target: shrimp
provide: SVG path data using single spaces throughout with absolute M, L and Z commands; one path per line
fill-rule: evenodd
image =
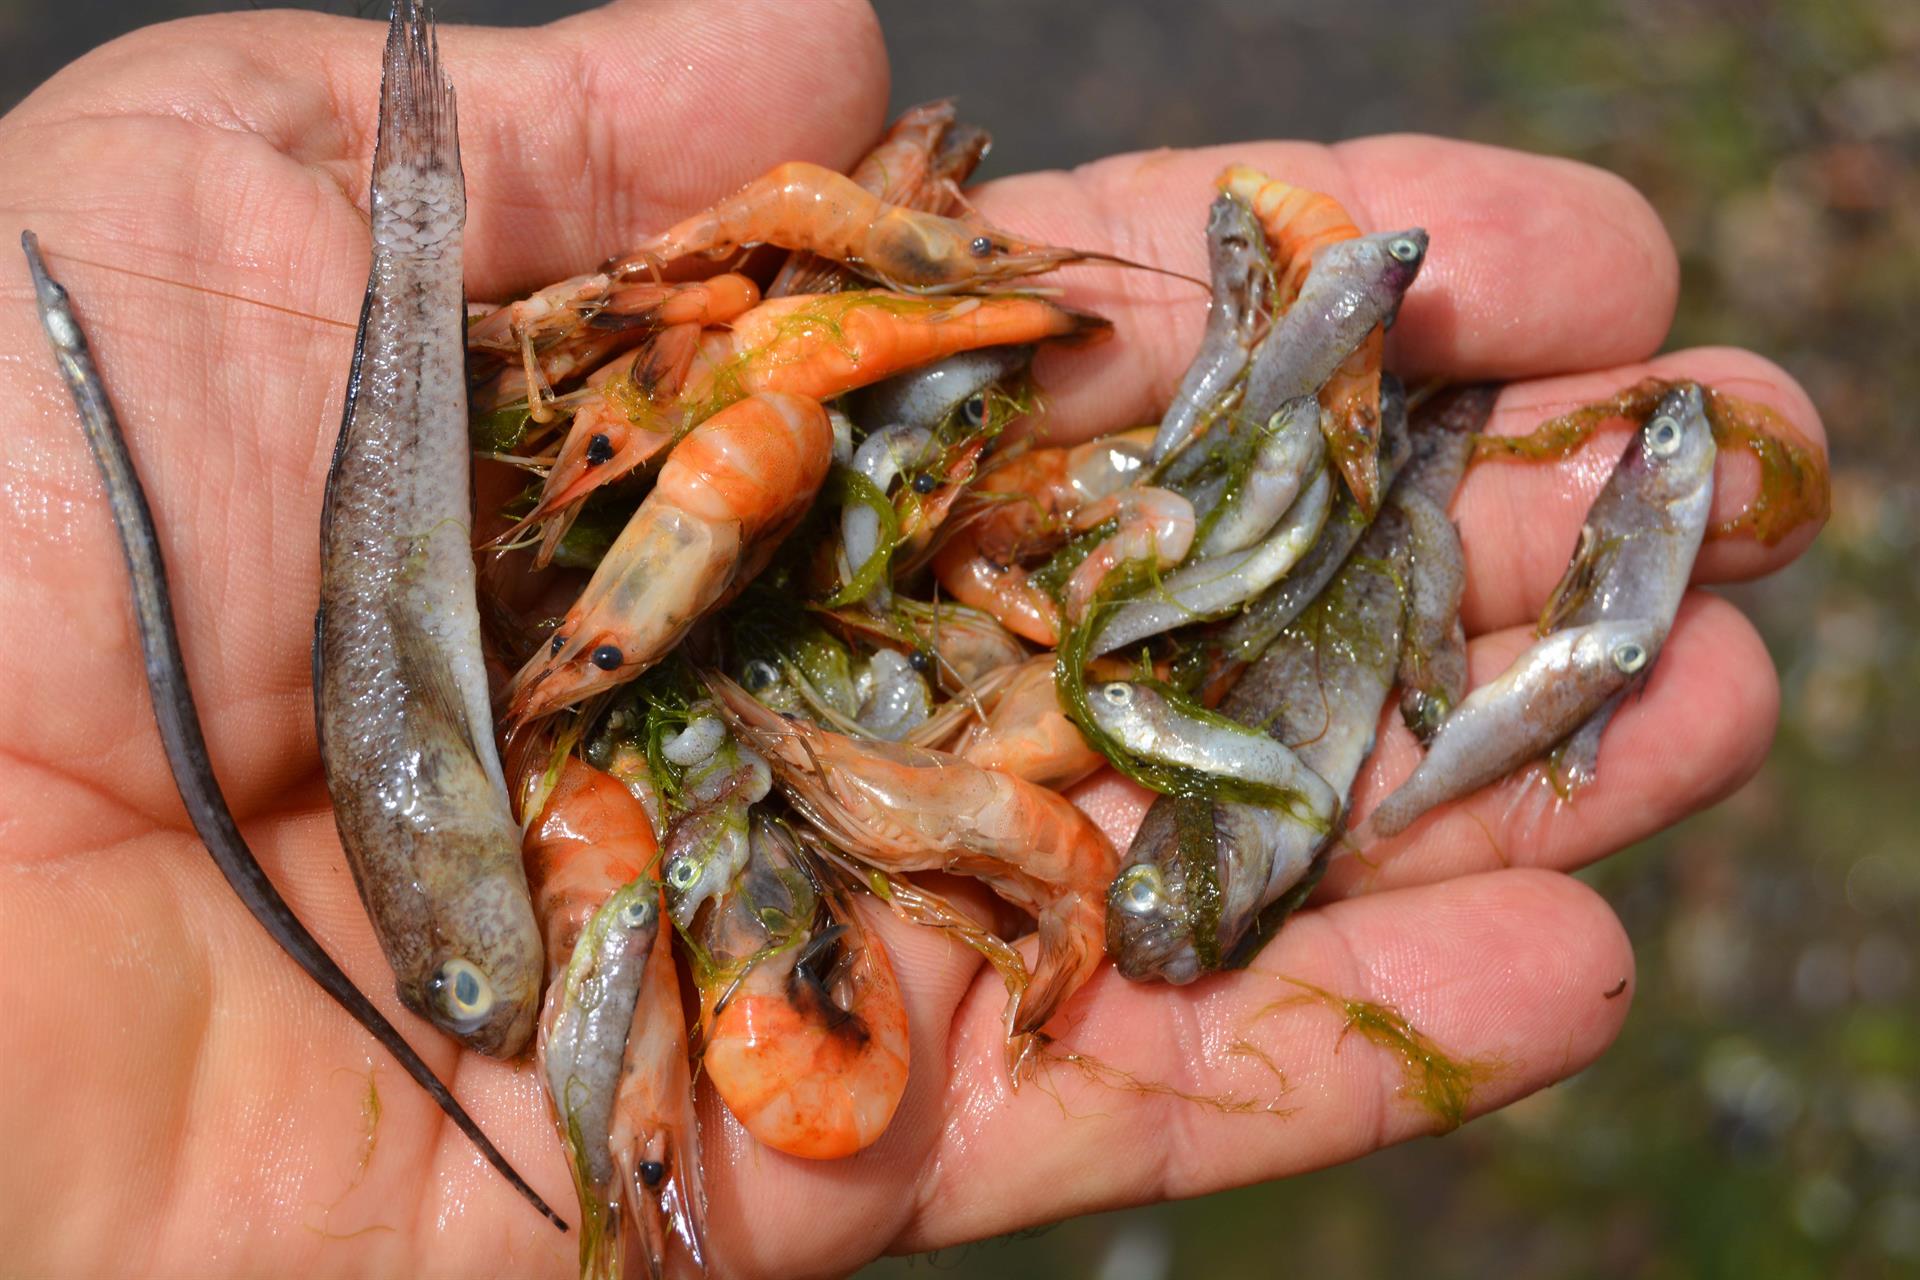
M 707 677 L 739 736 L 767 758 L 790 801 L 832 840 L 859 858 L 888 871 L 942 870 L 980 879 L 1002 897 L 1036 915 L 1040 947 L 1031 985 L 1009 1006 L 1009 1033 L 1017 1038 L 1039 1030 L 1091 976 L 1102 954 L 1105 891 L 1117 860 L 1113 846 L 1087 816 L 1055 792 L 944 753 L 896 744 L 862 741 L 778 717 L 722 675 Z
M 616 352 L 640 343 L 657 330 L 683 324 L 706 326 L 724 324 L 755 306 L 762 298 L 757 283 L 743 275 L 728 272 L 705 280 L 675 284 L 621 282 L 603 272 L 564 281 L 487 315 L 467 331 L 470 351 L 520 354 L 522 386 L 533 420 L 545 423 L 553 413 L 547 401 L 552 386 L 597 365 Z M 503 383 L 502 396 L 511 392 Z
M 778 541 L 806 511 L 827 472 L 833 435 L 825 411 L 816 400 L 769 392 L 738 402 L 702 424 L 682 440 L 663 467 L 654 488 L 603 559 L 546 652 L 536 654 L 516 676 L 507 693 L 510 721 L 521 724 L 637 677 L 674 647 L 692 624 L 759 573 Z
M 781 824 L 759 818 L 753 832 L 754 858 L 734 895 L 712 923 L 713 951 L 747 955 L 739 975 L 716 987 L 707 1020 L 703 1066 L 725 1104 L 758 1141 L 786 1154 L 812 1159 L 842 1159 L 871 1145 L 885 1130 L 904 1093 L 909 1071 L 909 1037 L 904 1001 L 885 946 L 849 909 L 827 908 L 835 923 L 814 933 L 811 919 L 782 918 L 781 908 L 791 896 L 798 849 Z M 771 934 L 763 920 L 771 913 L 785 928 Z
M 987 471 L 973 488 L 972 509 L 951 519 L 955 532 L 933 558 L 934 575 L 950 596 L 994 616 L 1015 633 L 1047 647 L 1057 643 L 1059 617 L 1055 603 L 1018 564 L 1021 560 L 1052 549 L 1066 538 L 1075 511 L 1117 493 L 1144 469 L 1151 440 L 1151 428 L 1092 440 L 1079 446 L 1033 449 Z
M 1271 255 L 1280 275 L 1275 301 L 1282 310 L 1299 295 L 1313 256 L 1324 246 L 1361 235 L 1344 208 L 1330 196 L 1273 179 L 1246 165 L 1229 165 L 1216 179 L 1216 188 L 1243 201 L 1259 217 Z
M 542 491 L 533 509 L 490 544 L 511 545 L 528 530 L 545 523 L 546 529 L 534 559 L 534 568 L 546 567 L 587 498 L 598 489 L 627 476 L 659 456 L 678 437 L 682 415 L 675 410 L 675 400 L 696 353 L 701 330 L 691 323 L 665 329 L 638 351 L 622 357 L 589 375 L 587 386 L 599 393 L 577 409 L 544 481 Z
M 1149 563 L 1158 570 L 1180 564 L 1193 543 L 1196 526 L 1194 509 L 1187 499 L 1169 489 L 1138 485 L 1100 500 L 1074 514 L 1072 523 L 1076 531 L 1092 531 L 1114 522 L 1114 531 L 1097 544 L 1075 568 L 1061 591 L 1062 605 L 1067 620 L 1077 621 L 1083 618 L 1109 573 L 1124 564 Z
M 1104 761 L 1104 756 L 1090 745 L 1060 707 L 1056 690 L 1054 654 L 1042 654 L 1025 662 L 989 703 L 985 722 L 969 727 L 952 750 L 970 763 L 1016 776 L 1040 786 L 1060 790 L 1094 772 Z
M 1071 262 L 1094 260 L 1136 265 L 1106 254 L 1028 242 L 987 227 L 888 203 L 847 177 L 813 163 L 784 162 L 708 210 L 697 213 L 643 243 L 609 269 L 619 278 L 643 274 L 692 254 L 724 255 L 762 242 L 833 259 L 890 288 L 917 293 L 952 292 L 1040 272 Z
M 848 176 L 854 184 L 887 203 L 944 214 L 949 193 L 937 180 L 933 166 L 941 139 L 956 118 L 953 100 L 943 99 L 909 108 L 895 121 L 881 141 L 860 162 Z M 768 297 L 838 292 L 858 278 L 844 268 L 811 252 L 799 251 L 791 254 L 766 292 Z
M 763 303 L 736 320 L 728 330 L 707 333 L 682 398 L 689 404 L 720 403 L 754 391 L 782 391 L 827 399 L 963 351 L 1056 339 L 1091 343 L 1111 335 L 1111 325 L 1101 317 L 1066 309 L 1042 298 L 1013 295 L 955 298 L 916 298 L 874 289 L 829 295 L 782 298 Z
M 542 1020 L 538 1060 L 582 1208 L 581 1275 L 613 1278 L 621 1275 L 621 1204 L 630 1209 L 656 1276 L 663 1273 L 667 1230 L 675 1229 L 696 1261 L 702 1256 L 701 1217 L 704 1209 L 685 1035 L 674 974 L 669 930 L 661 927 L 661 886 L 645 872 L 656 861 L 657 843 L 645 807 L 613 777 L 568 756 L 537 821 L 529 830 L 524 850 L 546 936 L 551 980 Z

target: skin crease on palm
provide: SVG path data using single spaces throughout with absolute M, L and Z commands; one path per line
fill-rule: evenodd
M 0 1097 L 0 1240 L 19 1274 L 570 1275 L 576 1242 L 545 1227 L 357 1026 L 286 959 L 220 881 L 174 795 L 143 686 L 121 561 L 102 495 L 15 262 L 6 268 L 0 387 L 17 427 L 0 464 L 9 552 L 0 564 L 0 1053 L 7 1065 Z M 1600 782 L 1569 808 L 1495 787 L 1340 865 L 1251 971 L 1176 990 L 1100 974 L 1055 1025 L 1068 1045 L 1148 1081 L 1274 1101 L 1288 1114 L 1230 1114 L 1053 1070 L 1050 1086 L 1008 1090 L 998 1038 L 1003 992 L 968 951 L 881 920 L 908 996 L 913 1082 L 889 1133 L 858 1159 L 815 1165 L 757 1149 L 709 1094 L 702 1098 L 713 1248 L 726 1275 L 842 1273 L 883 1252 L 933 1248 L 1101 1208 L 1202 1193 L 1338 1162 L 1434 1129 L 1434 1118 L 1400 1093 L 1399 1063 L 1284 979 L 1393 1006 L 1453 1056 L 1488 1064 L 1470 1106 L 1479 1115 L 1582 1069 L 1616 1036 L 1631 1004 L 1633 956 L 1599 897 L 1564 875 L 1725 796 L 1756 770 L 1774 729 L 1778 687 L 1760 638 L 1730 605 L 1696 592 L 1647 688 L 1608 731 Z M 469 1055 L 400 1008 L 338 847 L 315 747 L 308 671 L 320 502 L 368 259 L 366 196 L 383 24 L 303 13 L 197 19 L 134 34 L 67 68 L 0 122 L 0 202 L 8 238 L 32 226 L 90 329 L 157 514 L 184 643 L 216 765 L 250 843 L 300 915 L 409 1036 L 543 1196 L 569 1208 L 568 1176 L 533 1072 Z M 1705 350 L 1658 356 L 1677 292 L 1675 257 L 1653 211 L 1618 180 L 1578 165 L 1429 138 L 1386 137 L 1327 147 L 1269 142 L 1125 157 L 988 184 L 979 205 L 1009 230 L 1204 274 L 1203 222 L 1213 174 L 1231 158 L 1335 194 L 1367 230 L 1424 224 L 1434 248 L 1393 334 L 1389 362 L 1405 376 L 1508 379 L 1494 428 L 1508 433 L 1653 372 L 1696 377 L 1774 407 L 1817 442 L 1818 417 L 1787 374 L 1743 351 Z M 614 7 L 534 31 L 446 30 L 442 47 L 460 97 L 470 297 L 502 298 L 582 270 L 786 158 L 848 166 L 882 127 L 889 85 L 876 20 L 858 0 L 710 5 L 663 1 Z M 1490 679 L 1519 647 L 1623 438 L 1616 427 L 1563 467 L 1477 467 L 1453 506 L 1470 556 L 1466 611 L 1476 680 Z M 1199 338 L 1203 293 L 1166 277 L 1078 267 L 1058 275 L 1068 301 L 1114 317 L 1117 341 L 1041 361 L 1057 435 L 1076 438 L 1154 418 Z M 1804 548 L 1811 529 L 1778 544 L 1710 543 L 1695 568 L 1699 584 L 1765 574 Z M 1356 792 L 1361 814 L 1413 766 L 1411 738 L 1383 716 L 1382 745 Z M 1098 778 L 1075 794 L 1123 845 L 1145 800 Z M 1721 458 L 1721 514 L 1754 492 L 1744 459 Z M 1241 1053 L 1255 1044 L 1286 1077 Z M 369 1126 L 369 1071 L 382 1106 Z

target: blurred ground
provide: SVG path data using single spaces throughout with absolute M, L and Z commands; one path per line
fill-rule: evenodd
M 1036 1234 L 871 1267 L 868 1276 L 1033 1276 L 1144 1280 L 1170 1275 L 1677 1276 L 1876 1276 L 1920 1270 L 1920 784 L 1920 437 L 1914 408 L 1920 369 L 1920 5 L 1910 0 L 1641 0 L 1605 8 L 1569 0 L 1306 3 L 1302 0 L 975 0 L 877 0 L 894 63 L 896 105 L 951 94 L 999 139 L 984 175 L 1079 162 L 1116 150 L 1273 136 L 1331 139 L 1386 129 L 1422 129 L 1572 156 L 1617 170 L 1650 196 L 1681 247 L 1684 297 L 1671 344 L 1738 343 L 1772 355 L 1808 386 L 1834 440 L 1834 522 L 1792 572 L 1730 593 L 1760 621 L 1786 685 L 1782 731 L 1761 777 L 1725 804 L 1591 874 L 1627 922 L 1641 963 L 1636 1008 L 1617 1047 L 1584 1076 L 1446 1138 L 1385 1152 L 1343 1169 L 1172 1206 L 1079 1219 Z M 110 32 L 232 4 L 0 1 L 0 106 Z M 525 20 L 528 7 L 496 0 L 442 0 L 451 21 Z

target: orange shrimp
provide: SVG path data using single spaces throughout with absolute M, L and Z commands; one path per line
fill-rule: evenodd
M 600 393 L 577 409 L 545 479 L 541 494 L 533 509 L 488 545 L 512 545 L 530 529 L 547 524 L 533 563 L 537 569 L 547 566 L 586 499 L 597 489 L 635 472 L 673 444 L 683 418 L 675 400 L 690 368 L 700 337 L 700 325 L 686 322 L 663 329 L 650 343 L 601 367 L 588 376 L 587 387 Z
M 1055 655 L 1046 653 L 1026 661 L 988 703 L 986 722 L 971 725 L 953 747 L 955 755 L 984 768 L 1001 771 L 1053 790 L 1061 790 L 1095 771 L 1105 760 L 1060 708 L 1055 685 Z
M 1232 165 L 1219 176 L 1216 186 L 1247 201 L 1260 219 L 1281 278 L 1274 302 L 1282 311 L 1298 294 L 1316 253 L 1326 245 L 1359 237 L 1361 233 L 1343 207 L 1330 196 L 1271 179 L 1245 165 Z M 1377 508 L 1381 368 L 1384 344 L 1384 327 L 1377 327 L 1320 391 L 1323 431 L 1328 448 L 1355 500 L 1369 517 Z
M 895 121 L 877 145 L 862 159 L 849 176 L 853 183 L 887 203 L 938 213 L 945 212 L 946 191 L 936 185 L 933 171 L 936 149 L 955 116 L 954 103 L 948 98 L 909 108 Z M 834 292 L 850 287 L 853 274 L 811 252 L 793 252 L 765 293 L 768 298 Z
M 694 1260 L 701 1259 L 704 1206 L 686 1039 L 658 882 L 645 875 L 658 847 L 646 810 L 617 780 L 569 756 L 523 846 L 546 938 L 550 975 L 536 1056 L 581 1205 L 580 1263 L 582 1277 L 622 1276 L 621 1204 L 630 1209 L 655 1276 L 664 1271 L 668 1231 L 675 1231 Z
M 875 290 L 862 290 L 822 296 L 799 296 L 766 301 L 738 318 L 728 330 L 707 333 L 682 399 L 691 403 L 755 391 L 786 391 L 823 400 L 957 353 L 983 347 L 1029 343 L 1051 338 L 1082 342 L 1100 341 L 1112 333 L 1109 322 L 1098 316 L 1069 310 L 1044 299 L 1015 295 L 928 299 Z
M 1127 263 L 1110 255 L 1027 242 L 987 227 L 888 203 L 845 176 L 815 164 L 788 161 L 707 210 L 697 213 L 645 242 L 609 269 L 617 276 L 636 276 L 692 254 L 723 256 L 755 244 L 773 244 L 789 250 L 806 250 L 840 262 L 891 288 L 918 293 L 950 292 L 1044 271 L 1069 262 L 1095 260 Z
M 860 740 L 776 715 L 722 675 L 706 677 L 740 739 L 769 759 L 787 797 L 810 822 L 848 852 L 884 871 L 942 870 L 979 879 L 1008 901 L 1036 915 L 1040 949 L 1030 985 L 1009 1007 L 1009 1035 L 1017 1039 L 1039 1030 L 1092 975 L 1103 953 L 1104 897 L 1118 861 L 1112 845 L 1087 816 L 1054 791 L 945 753 L 892 743 Z
M 763 819 L 755 823 L 753 860 L 708 929 L 712 952 L 744 956 L 732 980 L 711 983 L 703 1066 L 725 1104 L 759 1142 L 788 1154 L 811 1159 L 843 1158 L 864 1149 L 881 1136 L 903 1096 L 909 1072 L 909 1034 L 904 1001 L 884 943 L 848 909 L 834 912 L 835 924 L 810 936 L 812 920 L 787 920 L 791 932 L 769 938 L 751 878 L 787 871 L 797 853 L 783 827 Z
M 537 653 L 517 675 L 507 691 L 509 722 L 521 724 L 634 678 L 665 656 L 699 617 L 726 600 L 763 568 L 777 543 L 810 506 L 831 462 L 832 429 L 818 400 L 768 392 L 738 402 L 695 428 L 677 445 L 660 472 L 655 486 L 607 553 L 545 653 Z
M 473 351 L 518 352 L 523 363 L 519 381 L 504 377 L 496 397 L 507 397 L 517 387 L 528 400 L 530 416 L 537 422 L 549 422 L 554 411 L 548 401 L 552 386 L 599 364 L 609 356 L 642 341 L 659 329 L 681 324 L 710 325 L 726 323 L 761 301 L 757 283 L 733 272 L 689 283 L 621 283 L 605 272 L 564 281 L 489 314 L 468 330 L 468 345 Z
M 956 514 L 948 523 L 955 530 L 933 559 L 933 572 L 946 592 L 963 603 L 990 614 L 1015 633 L 1049 648 L 1058 642 L 1059 608 L 1030 578 L 1018 562 L 1052 550 L 1067 538 L 1076 512 L 1119 491 L 1142 471 L 1151 441 L 1152 429 L 1141 429 L 1072 446 L 1032 449 L 984 472 L 969 495 L 971 510 Z

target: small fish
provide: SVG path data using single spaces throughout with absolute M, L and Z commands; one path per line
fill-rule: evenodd
M 1146 813 L 1108 896 L 1107 946 L 1124 977 L 1184 983 L 1247 958 L 1269 925 L 1306 891 L 1338 828 L 1334 820 L 1372 746 L 1380 708 L 1391 687 L 1401 645 L 1405 576 L 1410 560 L 1410 532 L 1400 510 L 1388 504 L 1314 607 L 1285 628 L 1235 686 L 1219 710 L 1230 720 L 1260 729 L 1316 775 L 1332 797 L 1324 823 L 1310 823 L 1283 809 L 1187 796 L 1161 796 Z
M 1375 328 L 1390 319 L 1419 272 L 1428 245 L 1425 230 L 1373 234 L 1331 244 L 1317 252 L 1299 295 L 1256 347 L 1247 373 L 1241 411 L 1252 421 L 1265 421 L 1287 401 L 1303 395 L 1315 395 Z
M 847 397 L 848 412 L 854 423 L 869 433 L 893 426 L 934 431 L 957 413 L 965 427 L 980 427 L 987 417 L 987 393 L 995 386 L 1017 377 L 1031 364 L 1036 348 L 1033 344 L 1018 344 L 965 351 L 850 393 Z
M 432 26 L 405 0 L 396 5 L 387 47 L 371 193 L 373 260 L 322 517 L 320 601 L 314 647 L 314 687 L 321 753 L 341 840 L 404 1004 L 471 1047 L 497 1057 L 515 1057 L 532 1038 L 543 956 L 493 733 L 476 598 L 466 400 L 462 247 L 465 200 L 452 87 L 443 76 Z
M 1248 464 L 1209 512 L 1196 501 L 1195 508 L 1205 512 L 1193 554 L 1195 561 L 1239 551 L 1259 541 L 1274 528 L 1325 458 L 1325 443 L 1319 428 L 1319 406 L 1311 396 L 1288 401 L 1268 422 L 1257 427 Z
M 1663 395 L 1650 419 L 1630 441 L 1619 463 L 1590 509 L 1572 559 L 1543 616 L 1541 630 L 1630 617 L 1657 624 L 1648 666 L 1638 679 L 1643 683 L 1660 651 L 1686 589 L 1711 509 L 1717 448 L 1705 410 L 1705 396 L 1698 384 L 1684 384 Z M 1610 701 L 1564 745 L 1555 763 L 1568 789 L 1584 785 L 1596 777 L 1600 736 L 1626 691 Z
M 1381 837 L 1398 834 L 1435 806 L 1463 797 L 1543 755 L 1576 730 L 1638 676 L 1650 664 L 1662 628 L 1648 620 L 1594 623 L 1553 632 L 1533 645 L 1498 679 L 1473 691 L 1442 724 L 1421 764 L 1370 816 L 1365 824 Z
M 1246 370 L 1253 347 L 1267 323 L 1273 303 L 1274 268 L 1258 218 L 1243 200 L 1223 191 L 1210 205 L 1207 228 L 1212 296 L 1200 346 L 1174 394 L 1153 441 L 1152 460 L 1158 465 L 1183 448 L 1201 427 L 1224 406 L 1224 401 Z

